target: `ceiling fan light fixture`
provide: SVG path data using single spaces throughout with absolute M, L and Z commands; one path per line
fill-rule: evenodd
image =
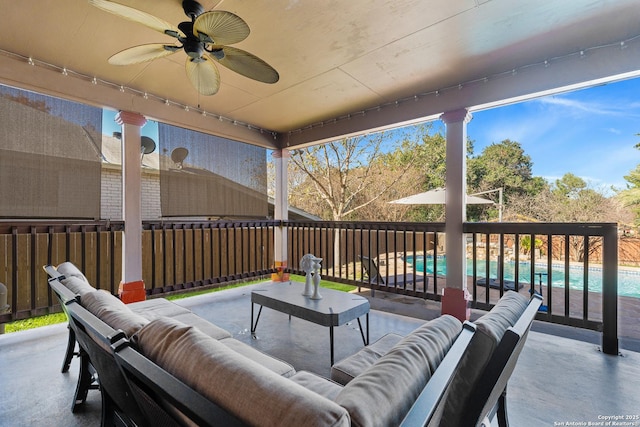
M 220 61 L 221 60 L 225 58 L 225 54 L 223 49 L 214 49 L 216 50 L 211 50 L 210 53 L 214 58 Z
M 184 48 L 185 52 L 192 60 L 196 60 L 201 58 L 204 51 L 204 47 L 199 41 L 189 40 L 185 40 L 183 48 Z
M 212 37 L 205 33 L 198 31 L 197 34 L 198 39 L 202 42 L 205 43 L 207 43 L 214 44 L 215 42 Z

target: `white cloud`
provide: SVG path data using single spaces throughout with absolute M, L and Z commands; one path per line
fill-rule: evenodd
M 609 116 L 621 116 L 638 117 L 637 114 L 630 113 L 631 109 L 629 106 L 615 106 L 613 105 L 594 102 L 583 101 L 559 96 L 552 96 L 538 99 L 534 101 L 546 105 L 562 107 L 570 113 L 575 114 L 579 112 L 590 114 Z

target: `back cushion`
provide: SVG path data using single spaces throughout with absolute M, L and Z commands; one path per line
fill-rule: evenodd
M 179 379 L 247 424 L 266 426 L 349 426 L 349 414 L 342 408 L 331 401 L 265 368 L 257 363 L 242 356 L 221 343 L 192 327 L 170 318 L 159 318 L 154 320 L 137 333 L 135 339 L 141 352 L 157 364 Z
M 73 263 L 69 262 L 64 262 L 56 267 L 56 270 L 67 278 L 76 277 L 88 283 L 88 281 L 86 277 Z
M 81 297 L 88 293 L 96 291 L 96 289 L 94 288 L 87 282 L 78 277 L 71 276 L 67 278 L 60 280 L 67 288 L 75 294 L 81 296 Z
M 398 425 L 402 420 L 419 394 L 427 383 L 461 331 L 462 325 L 458 319 L 448 315 L 443 315 L 423 325 L 404 338 L 377 362 L 347 384 L 337 396 L 335 402 L 346 408 L 351 416 L 353 426 L 385 426 Z
M 528 298 L 514 291 L 507 291 L 490 312 L 484 315 L 475 322 L 477 330 L 472 339 L 466 352 L 461 360 L 460 367 L 453 379 L 446 402 L 440 427 L 459 426 L 461 414 L 465 411 L 469 411 L 471 407 L 479 406 L 473 400 L 474 389 L 478 380 L 502 337 L 507 329 L 515 324 L 526 308 L 529 302 Z
M 88 293 L 81 297 L 81 304 L 90 312 L 114 329 L 120 329 L 129 337 L 150 322 L 147 319 L 131 311 L 122 301 L 106 291 L 102 290 Z

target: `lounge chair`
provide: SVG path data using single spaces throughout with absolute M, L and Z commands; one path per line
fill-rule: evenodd
M 500 289 L 500 280 L 496 278 L 489 278 L 489 288 Z M 511 280 L 504 280 L 504 290 L 516 290 L 515 286 L 515 282 Z M 478 278 L 476 282 L 477 286 L 486 286 L 486 278 Z M 523 283 L 519 282 L 518 285 L 518 290 L 523 288 Z
M 423 289 L 424 291 L 428 285 L 428 277 L 421 275 L 415 275 L 411 273 L 392 275 L 381 275 L 375 262 L 371 257 L 362 255 L 360 256 L 363 267 L 367 273 L 368 279 L 367 283 L 374 284 L 382 286 L 404 288 L 415 283 L 416 285 L 420 284 L 424 286 Z M 417 287 L 413 290 L 417 291 Z

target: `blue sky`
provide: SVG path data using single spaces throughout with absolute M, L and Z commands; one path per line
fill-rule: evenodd
M 582 90 L 473 113 L 473 117 L 467 128 L 468 137 L 474 140 L 474 151 L 477 156 L 485 146 L 507 139 L 519 142 L 525 153 L 531 157 L 533 164 L 533 175 L 542 177 L 552 182 L 568 172 L 581 177 L 596 189 L 606 190 L 612 186 L 621 189 L 627 187 L 624 177 L 640 163 L 640 150 L 633 148 L 640 138 L 640 103 L 640 79 L 633 79 Z

